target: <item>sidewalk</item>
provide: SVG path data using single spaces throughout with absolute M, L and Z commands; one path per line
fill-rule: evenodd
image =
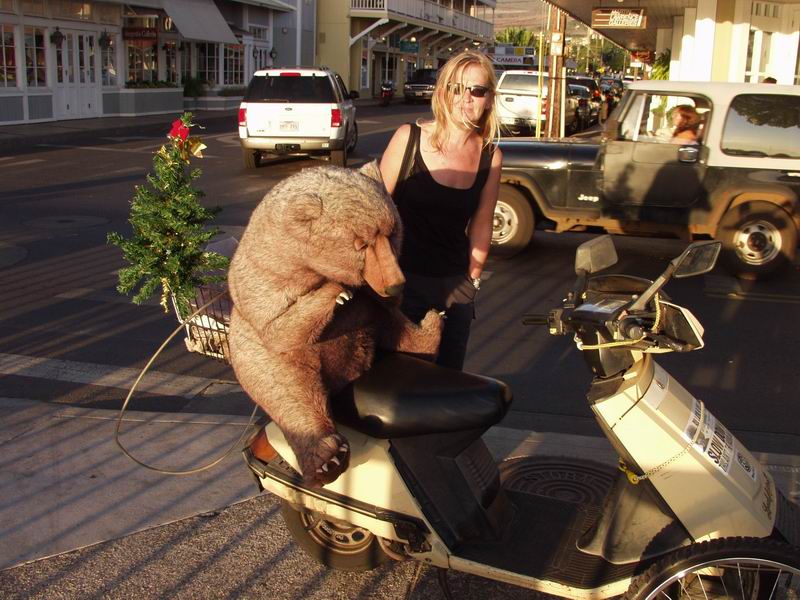
M 38 123 L 0 126 L 0 155 L 12 155 L 31 150 L 42 144 L 61 145 L 87 143 L 105 137 L 146 136 L 165 134 L 169 131 L 171 122 L 178 117 L 178 113 L 170 114 L 147 115 L 132 117 L 107 117 L 67 120 Z M 232 132 L 236 130 L 238 109 L 220 111 L 197 110 L 192 112 L 195 122 L 203 126 L 220 130 L 226 129 Z M 369 98 L 355 100 L 357 107 L 377 105 L 379 100 Z
M 0 398 L 0 539 L 0 570 L 26 563 L 233 505 L 259 493 L 237 450 L 211 470 L 185 476 L 172 476 L 148 470 L 124 456 L 113 440 L 118 411 L 81 408 L 30 400 Z M 121 430 L 123 445 L 139 459 L 166 469 L 188 469 L 211 462 L 237 440 L 248 420 L 247 416 L 208 414 L 222 406 L 214 394 L 202 394 L 187 407 L 192 413 L 129 412 Z M 583 458 L 615 466 L 617 458 L 604 438 L 556 433 L 537 433 L 495 426 L 483 437 L 496 459 L 529 454 Z M 800 492 L 800 457 L 773 454 L 755 456 L 765 464 L 784 493 L 796 501 Z M 234 386 L 221 391 L 225 406 L 240 402 L 232 396 L 244 394 Z

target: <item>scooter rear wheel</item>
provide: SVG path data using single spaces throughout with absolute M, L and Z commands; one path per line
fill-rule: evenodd
M 727 600 L 800 599 L 800 551 L 794 547 L 776 540 L 753 538 L 725 538 L 691 545 L 676 551 L 653 565 L 646 571 L 634 579 L 623 599 L 630 600 L 684 599 Z
M 373 569 L 389 561 L 390 557 L 383 551 L 375 535 L 365 529 L 340 520 L 328 520 L 324 516 L 312 511 L 297 511 L 286 500 L 282 501 L 281 514 L 288 529 L 299 546 L 315 560 L 330 568 L 349 571 L 365 571 Z

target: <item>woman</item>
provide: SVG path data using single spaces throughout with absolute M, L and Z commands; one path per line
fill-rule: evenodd
M 451 58 L 440 71 L 432 98 L 433 120 L 402 126 L 393 136 L 381 160 L 380 167 L 384 183 L 396 202 L 404 227 L 404 240 L 400 263 L 406 278 L 402 310 L 411 320 L 419 321 L 431 307 L 447 311 L 438 364 L 456 369 L 462 369 L 474 307 L 474 300 L 489 251 L 503 155 L 493 142 L 497 136 L 498 126 L 494 108 L 494 92 L 496 81 L 493 66 L 485 55 L 472 51 L 465 51 Z M 407 145 L 419 139 L 409 176 L 398 186 L 398 180 Z
M 674 128 L 673 131 L 672 142 L 682 144 L 697 144 L 699 135 L 698 132 L 700 122 L 700 118 L 695 108 L 689 105 L 678 105 L 672 111 L 671 116 Z

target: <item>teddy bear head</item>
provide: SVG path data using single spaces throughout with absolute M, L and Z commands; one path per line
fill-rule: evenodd
M 276 185 L 265 199 L 268 223 L 282 233 L 278 237 L 288 259 L 302 262 L 304 268 L 309 269 L 326 279 L 348 286 L 357 287 L 367 284 L 381 296 L 398 296 L 405 280 L 397 263 L 402 237 L 402 225 L 395 206 L 383 184 L 377 162 L 374 161 L 357 170 L 329 166 L 306 169 Z

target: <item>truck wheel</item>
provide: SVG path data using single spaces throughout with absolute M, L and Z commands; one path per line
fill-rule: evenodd
M 242 148 L 243 165 L 245 169 L 253 169 L 257 168 L 260 164 L 260 152 L 246 148 Z
M 332 150 L 330 154 L 330 161 L 332 165 L 343 167 L 347 167 L 347 149 L 346 147 L 340 150 Z
M 755 201 L 738 205 L 727 211 L 720 222 L 718 233 L 718 237 L 723 244 L 723 261 L 728 270 L 737 277 L 750 280 L 765 279 L 791 264 L 795 258 L 797 243 L 797 230 L 790 215 L 778 206 L 764 201 Z
M 281 514 L 286 525 L 298 545 L 315 560 L 330 568 L 349 571 L 365 571 L 373 569 L 389 561 L 389 557 L 382 549 L 376 536 L 367 530 L 343 521 L 331 520 L 315 512 L 296 511 L 288 502 L 282 500 Z
M 497 203 L 494 214 L 492 241 L 492 254 L 499 257 L 510 258 L 524 249 L 530 242 L 534 232 L 535 218 L 532 208 L 525 195 L 517 188 L 509 184 L 501 184 Z
M 358 127 L 356 122 L 353 123 L 352 138 L 351 142 L 347 148 L 347 154 L 354 152 L 358 141 Z

